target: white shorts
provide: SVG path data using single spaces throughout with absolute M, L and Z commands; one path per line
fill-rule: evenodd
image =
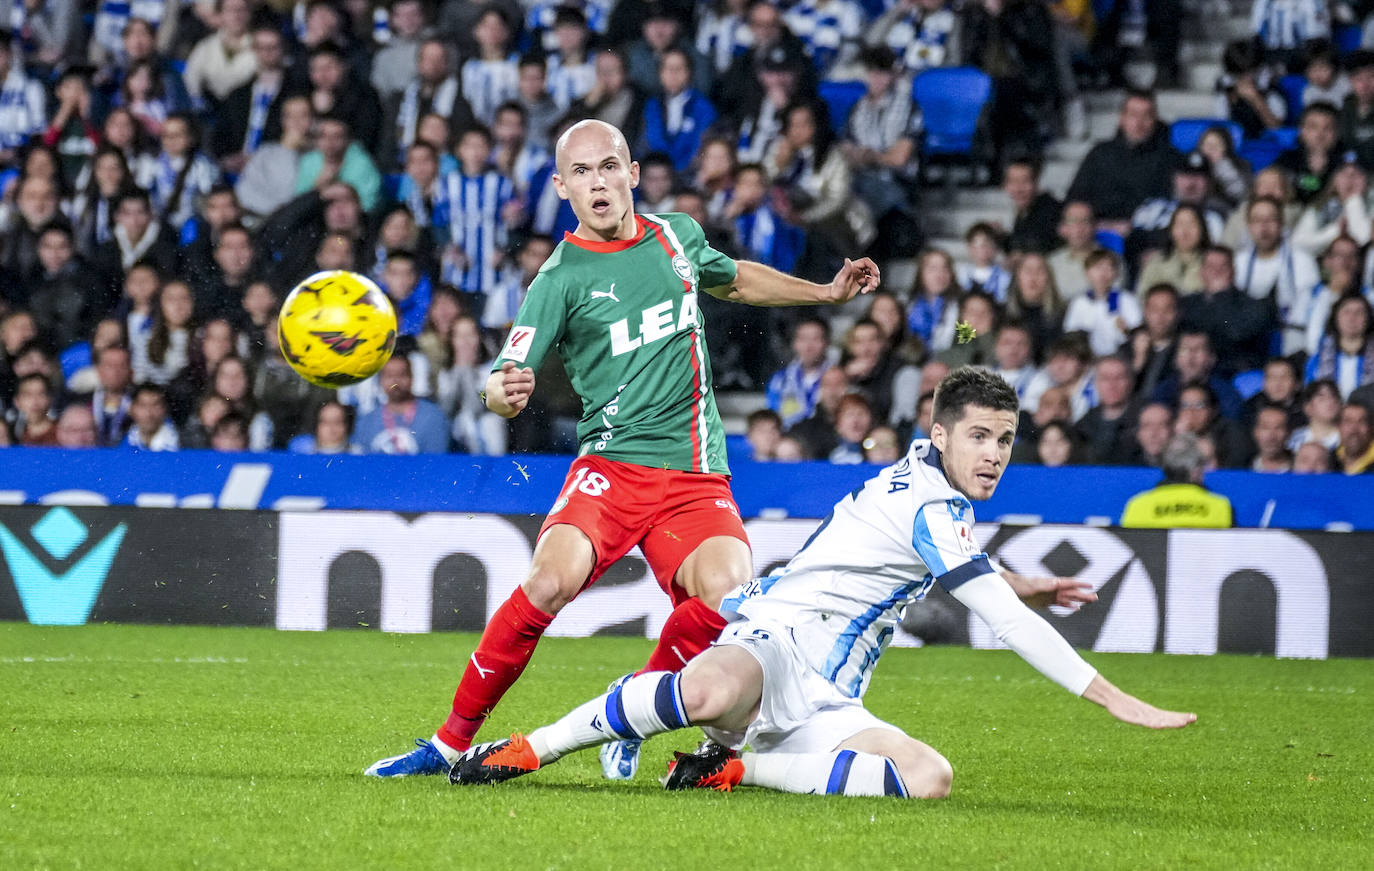
M 763 620 L 740 620 L 728 625 L 714 644 L 737 646 L 751 654 L 763 670 L 763 687 L 758 716 L 743 734 L 714 729 L 705 730 L 712 739 L 737 749 L 748 745 L 756 752 L 804 753 L 829 752 L 851 737 L 867 729 L 880 728 L 901 732 L 898 728 L 878 718 L 864 707 L 861 699 L 849 697 L 807 665 L 789 627 Z

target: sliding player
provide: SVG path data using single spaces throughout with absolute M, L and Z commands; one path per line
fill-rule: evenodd
M 703 726 L 714 741 L 672 763 L 665 784 L 669 789 L 755 785 L 793 793 L 943 797 L 951 790 L 952 768 L 940 753 L 871 714 L 861 703 L 873 670 L 908 602 L 922 597 L 935 581 L 986 621 L 1000 639 L 1046 676 L 1126 722 L 1152 728 L 1178 728 L 1195 721 L 1196 715 L 1160 710 L 1117 689 L 1085 662 L 1050 625 L 1018 600 L 1074 607 L 1096 597 L 1068 578 L 1029 580 L 995 567 L 973 541 L 971 499 L 989 499 L 1006 467 L 1017 422 L 1017 395 L 998 375 L 966 367 L 947 376 L 936 391 L 931 439 L 913 442 L 906 456 L 844 499 L 780 573 L 744 584 L 723 601 L 722 610 L 737 616 L 714 645 L 677 674 L 645 671 L 552 724 L 506 740 L 472 748 L 450 771 L 454 783 L 494 783 L 534 771 L 576 750 L 626 738 L 641 739 L 690 725 Z M 732 748 L 749 744 L 753 750 L 739 755 Z
M 509 419 L 524 409 L 535 386 L 534 372 L 551 349 L 557 348 L 583 402 L 579 457 L 542 528 L 526 580 L 492 616 L 458 686 L 449 717 L 430 740 L 417 739 L 415 751 L 376 762 L 365 773 L 384 777 L 443 773 L 469 747 L 482 722 L 525 668 L 540 638 L 558 611 L 637 543 L 674 606 L 646 668 L 655 672 L 674 672 L 714 640 L 726 623 L 716 609 L 724 593 L 747 580 L 752 572 L 750 549 L 729 488 L 723 429 L 715 403 L 697 296 L 699 288 L 719 297 L 756 305 L 839 303 L 879 286 L 878 268 L 867 259 L 846 263 L 829 286 L 814 284 L 755 263 L 734 261 L 709 247 L 700 226 L 686 215 L 635 215 L 631 191 L 640 173 L 619 130 L 598 120 L 573 125 L 557 142 L 555 186 L 580 220 L 535 277 L 485 389 L 486 406 Z M 638 760 L 638 741 L 628 741 L 602 762 L 609 776 L 632 777 Z

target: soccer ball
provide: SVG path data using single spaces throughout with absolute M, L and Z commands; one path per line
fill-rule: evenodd
M 304 379 L 321 387 L 336 388 L 357 383 L 370 377 L 382 368 L 394 350 L 398 328 L 396 315 L 390 300 L 372 280 L 357 273 L 337 270 L 316 273 L 298 284 L 285 299 L 279 316 L 278 329 L 281 350 L 289 365 Z

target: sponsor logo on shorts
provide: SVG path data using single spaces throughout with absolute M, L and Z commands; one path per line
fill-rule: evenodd
M 731 501 L 723 499 L 717 499 L 715 502 L 716 507 L 726 510 L 738 516 L 738 510 L 734 504 Z
M 567 506 L 569 502 L 569 498 L 565 496 L 556 501 L 549 513 L 552 514 L 557 513 Z
M 520 362 L 525 362 L 531 348 L 536 331 L 535 327 L 514 326 L 511 331 L 501 355 L 502 359 L 508 359 Z

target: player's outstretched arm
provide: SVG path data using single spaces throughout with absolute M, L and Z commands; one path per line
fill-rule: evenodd
M 506 361 L 500 370 L 492 372 L 487 379 L 484 393 L 486 407 L 491 411 L 505 418 L 513 418 L 520 413 L 527 404 L 534 389 L 535 381 L 534 371 L 529 368 L 518 368 L 514 362 Z
M 779 271 L 763 264 L 750 261 L 736 261 L 737 275 L 732 285 L 716 288 L 708 288 L 707 292 L 720 298 L 760 306 L 835 304 L 846 302 L 861 293 L 869 293 L 879 286 L 881 278 L 877 265 L 867 257 L 854 261 L 847 259 L 830 284 L 817 284 Z
M 1082 697 L 1103 706 L 1115 717 L 1123 722 L 1154 729 L 1181 728 L 1196 721 L 1196 714 L 1170 711 L 1157 708 L 1120 690 L 1098 674 L 1089 685 Z

